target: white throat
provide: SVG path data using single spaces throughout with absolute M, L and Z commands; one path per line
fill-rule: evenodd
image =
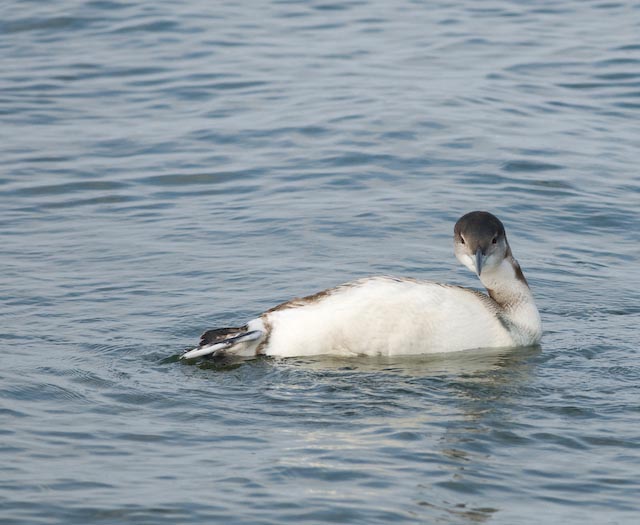
M 530 289 L 517 262 L 509 252 L 499 265 L 484 268 L 480 276 L 480 280 L 487 290 L 490 296 L 497 304 L 506 321 L 511 325 L 510 329 L 514 337 L 521 337 L 538 342 L 542 334 L 540 316 Z

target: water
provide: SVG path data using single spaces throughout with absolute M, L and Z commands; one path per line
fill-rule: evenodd
M 640 44 L 640 5 L 623 2 L 383 2 L 145 2 L 93 1 L 37 2 L 4 2 L 0 10 L 0 305 L 0 522 L 10 524 L 226 523 L 368 523 L 533 524 L 638 523 L 640 485 L 640 249 Z M 479 286 L 452 256 L 452 226 L 462 212 L 486 208 L 501 217 L 540 307 L 546 332 L 540 348 L 416 358 L 385 358 L 257 360 L 226 368 L 177 362 L 176 356 L 207 328 L 238 323 L 283 300 L 369 274 L 388 273 Z

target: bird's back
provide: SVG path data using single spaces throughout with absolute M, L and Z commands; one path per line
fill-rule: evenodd
M 326 354 L 343 355 L 400 355 L 447 352 L 482 347 L 503 347 L 513 345 L 513 340 L 499 316 L 496 307 L 488 296 L 468 289 L 425 281 L 384 277 L 373 277 L 349 283 L 314 296 L 290 301 L 263 314 L 260 319 L 269 335 L 260 353 L 276 356 L 292 356 Z

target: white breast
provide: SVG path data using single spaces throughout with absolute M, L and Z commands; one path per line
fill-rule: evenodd
M 357 354 L 380 355 L 400 355 L 451 352 L 474 348 L 514 346 L 514 340 L 497 315 L 489 299 L 467 289 L 424 281 L 402 280 L 378 277 L 361 280 L 338 288 L 315 299 L 298 301 L 266 313 L 259 319 L 254 320 L 250 325 L 263 325 L 269 334 L 261 353 L 274 356 L 295 356 L 324 354 L 353 355 Z

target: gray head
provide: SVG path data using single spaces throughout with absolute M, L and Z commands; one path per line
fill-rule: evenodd
M 482 211 L 476 211 L 465 214 L 456 222 L 454 229 L 454 251 L 458 260 L 469 269 L 480 276 L 483 271 L 488 272 L 498 267 L 506 257 L 511 255 L 504 227 L 500 220 L 490 213 Z

